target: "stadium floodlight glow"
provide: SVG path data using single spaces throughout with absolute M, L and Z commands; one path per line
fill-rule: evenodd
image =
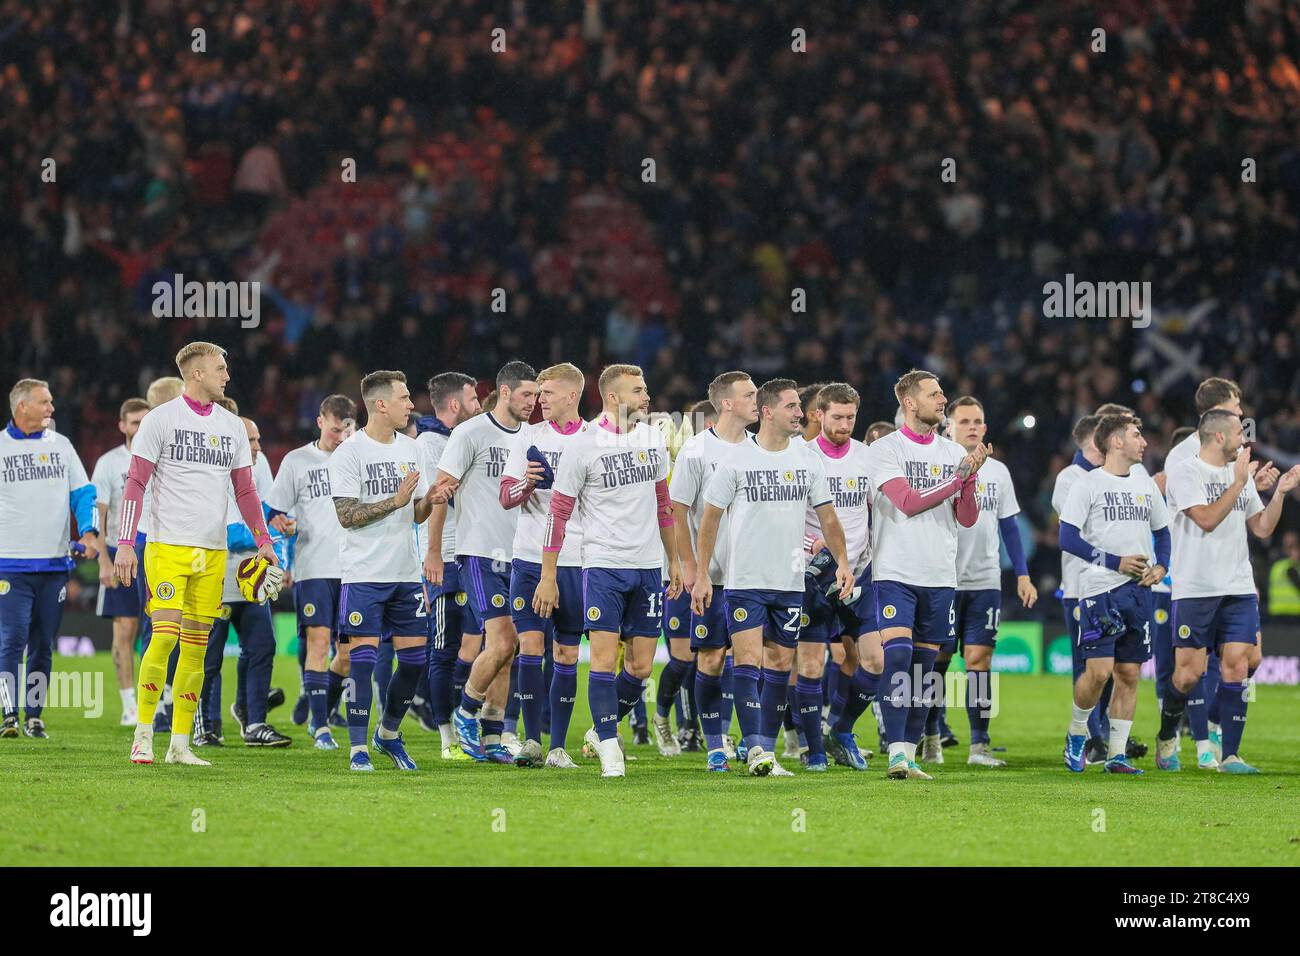
M 1022 421 L 1023 427 L 1028 430 L 1036 427 L 1036 417 L 1032 415 L 1025 415 Z

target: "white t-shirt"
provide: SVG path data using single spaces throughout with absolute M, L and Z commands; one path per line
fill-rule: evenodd
M 421 555 L 417 555 L 414 528 L 414 502 L 428 493 L 429 478 L 421 471 L 416 489 L 406 505 L 360 528 L 341 528 L 341 583 L 389 583 L 421 581 Z M 334 498 L 353 498 L 364 504 L 382 501 L 395 495 L 403 479 L 411 470 L 418 470 L 422 456 L 414 440 L 400 433 L 394 433 L 394 441 L 386 444 L 374 440 L 362 429 L 341 443 L 330 457 L 328 468 L 331 493 Z
M 521 428 L 505 429 L 490 412 L 474 417 L 455 428 L 438 463 L 438 469 L 461 482 L 455 494 L 455 506 L 457 510 L 456 555 L 481 557 L 509 563 L 520 510 L 503 508 L 500 502 L 500 480 L 504 473 L 511 448 Z
M 989 457 L 978 472 L 975 489 L 979 512 L 975 525 L 969 528 L 959 526 L 957 558 L 957 589 L 962 590 L 1001 589 L 999 534 L 999 520 L 1017 514 L 1020 510 L 1009 471 L 1002 462 Z
M 1152 533 L 1168 526 L 1168 512 L 1163 497 L 1149 474 L 1133 472 L 1126 476 L 1115 476 L 1099 466 L 1075 482 L 1060 517 L 1061 521 L 1078 527 L 1084 540 L 1093 547 L 1113 555 L 1145 555 L 1149 561 L 1155 561 Z M 1085 562 L 1080 578 L 1080 599 L 1095 596 L 1134 579 L 1097 562 Z
M 1200 449 L 1199 432 L 1193 431 L 1170 450 L 1165 460 L 1164 469 L 1166 476 L 1176 466 L 1199 455 Z
M 61 559 L 68 555 L 71 530 L 70 493 L 90 483 L 81 461 L 68 437 L 46 428 L 40 438 L 14 439 L 5 427 L 0 426 L 0 558 L 23 560 Z
M 294 576 L 298 581 L 341 578 L 340 550 L 342 543 L 342 529 L 338 522 L 331 492 L 329 465 L 332 454 L 319 449 L 316 440 L 286 453 L 267 499 L 269 506 L 293 517 L 297 523 L 297 536 L 294 548 Z
M 657 482 L 667 479 L 672 464 L 661 430 L 640 421 L 627 433 L 614 433 L 597 422 L 591 422 L 564 455 L 552 489 L 576 498 L 575 512 L 583 531 L 582 567 L 589 568 L 663 570 L 664 550 L 658 522 Z
M 97 504 L 107 505 L 106 521 L 102 530 L 106 540 L 115 548 L 120 520 L 120 510 L 132 453 L 123 443 L 104 453 L 95 464 L 91 479 L 96 488 Z M 152 482 L 145 489 L 140 521 L 137 526 L 137 533 L 146 533 L 148 512 Z
M 1233 481 L 1233 464 L 1217 467 L 1205 462 L 1198 454 L 1167 471 L 1166 491 L 1172 520 L 1173 599 L 1233 595 L 1254 595 L 1256 591 L 1249 558 L 1246 520 L 1265 509 L 1253 480 L 1248 480 L 1229 513 L 1213 531 L 1206 533 L 1185 513 L 1188 508 L 1212 503 L 1224 493 Z
M 842 457 L 834 458 L 827 453 L 818 439 L 802 445 L 823 460 L 827 487 L 838 518 L 844 530 L 848 556 L 853 565 L 855 578 L 863 572 L 871 560 L 870 535 L 870 513 L 871 487 L 867 464 L 867 446 L 851 438 L 848 451 Z M 811 503 L 806 511 L 805 534 L 822 538 L 821 524 Z
M 926 491 L 951 480 L 966 453 L 959 444 L 935 432 L 931 441 L 923 444 L 909 437 L 900 429 L 878 439 L 867 448 L 868 473 L 872 483 L 872 572 L 874 581 L 892 581 L 922 587 L 956 587 L 957 522 L 955 511 L 955 494 L 930 509 L 910 518 L 894 506 L 882 489 L 889 480 L 902 477 L 917 491 Z
M 733 443 L 722 439 L 712 427 L 693 436 L 684 443 L 678 453 L 669 481 L 670 499 L 688 508 L 688 523 L 692 544 L 697 544 L 699 526 L 703 511 L 705 488 L 721 461 L 730 456 L 736 449 L 753 442 L 753 436 L 747 431 L 739 442 Z M 725 581 L 728 541 L 728 515 L 725 511 L 721 517 L 715 546 L 709 569 L 710 582 L 721 587 Z
M 725 585 L 728 589 L 762 589 L 803 592 L 805 565 L 804 538 L 806 509 L 827 504 L 832 500 L 826 484 L 824 459 L 801 444 L 791 444 L 779 452 L 768 451 L 755 441 L 743 443 L 719 463 L 704 492 L 704 501 L 728 512 L 728 555 Z
M 572 448 L 579 435 L 592 426 L 584 421 L 577 422 L 577 429 L 566 434 L 560 431 L 549 421 L 523 426 L 510 453 L 504 476 L 522 480 L 527 472 L 529 447 L 535 447 L 545 456 L 553 471 L 558 469 L 565 453 Z M 519 508 L 519 514 L 513 545 L 513 558 L 540 564 L 547 528 L 552 489 L 535 488 Z M 558 561 L 560 567 L 581 567 L 583 534 L 580 516 L 575 513 L 566 525 L 566 533 Z
M 1053 508 L 1059 516 L 1063 511 L 1071 489 L 1080 477 L 1089 473 L 1077 464 L 1071 463 L 1057 475 L 1052 493 L 1051 502 Z M 1079 595 L 1079 578 L 1087 562 L 1068 552 L 1062 550 L 1062 598 L 1067 599 L 1077 599 Z
M 132 454 L 156 466 L 147 488 L 151 490 L 149 539 L 159 543 L 222 550 L 226 547 L 226 504 L 232 471 L 253 465 L 245 424 L 238 417 L 215 404 L 206 416 L 195 412 L 182 395 L 155 408 L 145 415 L 132 445 Z
M 415 440 L 424 454 L 422 470 L 432 483 L 435 479 L 436 473 L 441 457 L 447 446 L 450 437 L 437 432 L 427 431 L 417 435 Z M 445 562 L 454 561 L 456 553 L 456 522 L 457 510 L 454 496 L 448 503 L 442 533 L 441 556 Z M 417 547 L 420 554 L 425 554 L 428 549 L 428 521 L 417 526 Z

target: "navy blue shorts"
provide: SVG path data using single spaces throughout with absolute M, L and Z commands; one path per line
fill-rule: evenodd
M 469 603 L 473 608 L 480 622 L 510 615 L 510 568 L 502 562 L 476 556 L 462 556 L 457 558 L 460 575 L 460 583 L 469 596 Z
M 1113 658 L 1116 663 L 1144 663 L 1151 655 L 1151 629 L 1153 614 L 1153 594 L 1149 588 L 1139 586 L 1135 581 L 1129 581 L 1103 593 L 1079 599 L 1080 617 L 1080 656 L 1084 661 L 1096 658 Z M 1102 629 L 1102 622 L 1109 618 L 1115 620 L 1123 629 L 1107 636 Z
M 461 581 L 460 569 L 455 562 L 444 562 L 444 574 L 442 587 L 436 589 L 430 588 L 431 599 L 444 595 L 449 603 L 447 610 L 447 627 L 450 641 L 450 632 L 453 628 L 452 616 L 455 615 L 456 619 L 454 627 L 459 635 L 483 635 L 483 625 Z
M 955 598 L 956 621 L 955 625 L 961 646 L 996 646 L 996 635 L 1000 620 L 1002 593 L 1000 589 L 982 589 L 967 591 L 957 590 Z
M 690 647 L 693 652 L 703 649 L 727 648 L 731 646 L 730 634 L 727 625 L 727 604 L 725 592 L 719 588 L 715 588 L 711 603 L 702 615 L 696 615 L 688 609 L 690 634 Z
M 293 595 L 296 611 L 298 628 L 300 632 L 307 627 L 327 627 L 333 632 L 337 630 L 341 592 L 341 579 L 310 579 L 294 582 Z
M 1172 641 L 1174 648 L 1204 648 L 1216 651 L 1225 643 L 1257 644 L 1259 614 L 1257 595 L 1242 595 L 1189 598 L 1173 601 L 1173 634 Z
M 683 589 L 682 593 L 675 599 L 669 599 L 665 596 L 664 609 L 664 635 L 670 639 L 682 639 L 690 637 L 693 629 L 691 607 L 691 596 L 689 590 Z
M 385 641 L 393 636 L 412 637 L 428 634 L 428 615 L 422 583 L 399 582 L 395 583 L 354 583 L 342 585 L 340 603 L 340 640 L 346 641 L 349 636 L 381 637 Z
M 124 585 L 119 583 L 112 587 L 100 586 L 97 599 L 96 614 L 105 618 L 128 617 L 140 617 L 142 605 L 138 586 L 134 582 L 130 585 Z M 115 558 L 117 548 L 111 546 L 107 549 L 110 562 Z M 138 562 L 138 566 L 142 566 L 142 562 Z
M 833 605 L 825 590 L 829 583 L 816 587 L 805 588 L 804 605 L 804 619 L 799 640 L 817 643 L 829 643 L 846 636 L 854 640 L 879 629 L 877 621 L 870 565 L 855 580 L 858 598 L 845 605 Z
M 802 620 L 802 592 L 764 589 L 725 589 L 728 630 L 733 639 L 739 633 L 758 627 L 763 628 L 763 638 L 777 643 L 784 647 L 793 648 L 798 644 Z
M 619 569 L 591 568 L 582 570 L 583 593 L 587 630 L 618 633 L 625 637 L 658 637 L 661 632 L 664 594 L 661 569 Z
M 532 608 L 533 595 L 540 578 L 541 564 L 515 559 L 512 563 L 510 578 L 510 598 L 511 616 L 517 632 L 540 631 L 547 634 L 581 635 L 584 629 L 582 571 L 576 567 L 557 567 L 558 603 L 549 619 L 539 617 Z
M 880 629 L 905 628 L 911 630 L 913 642 L 931 644 L 950 649 L 955 645 L 956 633 L 955 588 L 916 586 L 894 581 L 878 581 L 874 586 L 877 618 Z
M 1153 656 L 1155 661 L 1157 694 L 1157 698 L 1163 698 L 1165 690 L 1172 678 L 1175 666 L 1172 637 L 1172 606 L 1171 595 L 1168 591 L 1153 592 Z

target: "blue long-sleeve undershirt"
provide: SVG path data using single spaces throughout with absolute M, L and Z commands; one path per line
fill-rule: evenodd
M 1111 570 L 1118 570 L 1122 556 L 1108 553 L 1092 547 L 1082 536 L 1079 527 L 1061 521 L 1059 536 L 1060 546 L 1062 550 L 1090 563 L 1101 557 L 1106 567 Z M 1169 529 L 1166 527 L 1153 532 L 1156 563 L 1168 569 L 1170 560 L 1171 540 Z
M 1028 574 L 1022 539 L 1015 516 L 1009 516 L 998 519 L 999 530 L 1011 561 L 1016 576 L 1024 576 Z

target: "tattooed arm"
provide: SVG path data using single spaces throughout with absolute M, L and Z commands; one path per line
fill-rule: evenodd
M 395 495 L 385 500 L 363 504 L 356 498 L 334 498 L 334 504 L 340 525 L 346 529 L 361 528 L 382 518 L 401 507 Z

